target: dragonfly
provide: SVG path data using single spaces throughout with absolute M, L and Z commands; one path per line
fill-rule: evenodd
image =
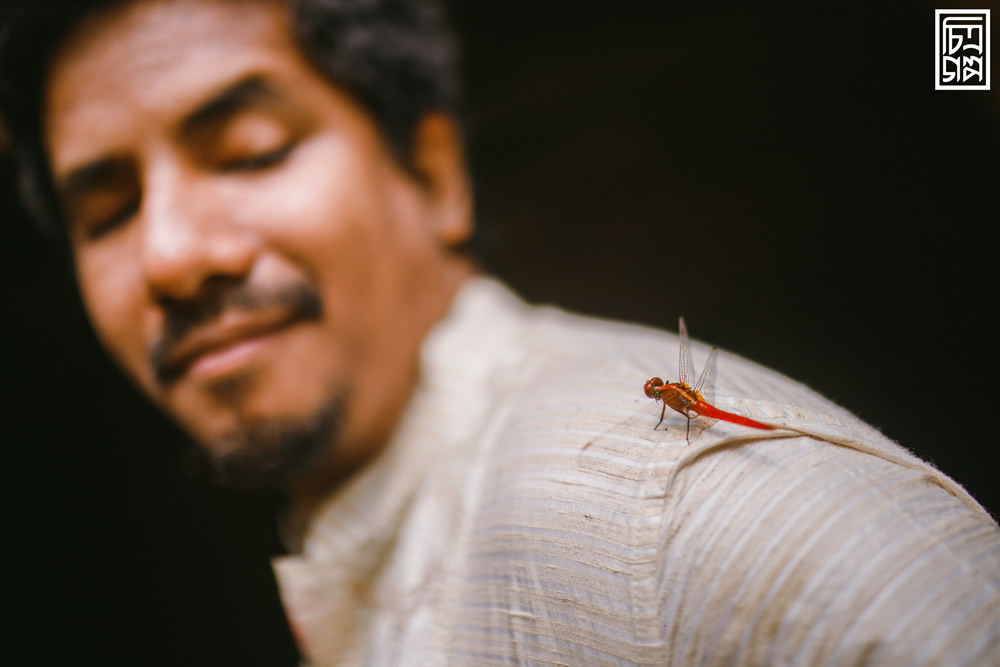
M 659 377 L 654 377 L 645 382 L 644 389 L 645 395 L 663 405 L 659 422 L 654 427 L 654 431 L 663 422 L 666 408 L 669 407 L 685 416 L 687 420 L 686 439 L 689 445 L 690 423 L 692 419 L 699 416 L 763 430 L 776 430 L 780 427 L 760 422 L 740 415 L 722 410 L 712 405 L 716 363 L 718 354 L 718 348 L 712 348 L 702 372 L 694 386 L 690 385 L 695 376 L 685 320 L 681 317 L 679 321 L 679 333 L 680 345 L 678 371 L 678 382 L 666 383 Z

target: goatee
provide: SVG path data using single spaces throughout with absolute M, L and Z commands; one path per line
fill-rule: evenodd
M 220 439 L 211 449 L 228 453 L 215 456 L 198 446 L 195 461 L 197 469 L 207 470 L 214 481 L 223 486 L 250 491 L 287 488 L 292 482 L 306 474 L 335 447 L 343 420 L 344 400 L 338 398 L 330 401 L 326 406 L 307 418 L 293 419 L 267 419 L 243 422 L 237 429 Z

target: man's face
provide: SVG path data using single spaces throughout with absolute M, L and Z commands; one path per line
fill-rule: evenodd
M 393 159 L 368 115 L 307 65 L 291 37 L 279 3 L 179 0 L 131 4 L 89 21 L 72 35 L 56 58 L 47 83 L 45 129 L 54 178 L 63 202 L 82 295 L 99 337 L 130 376 L 218 459 L 245 459 L 286 472 L 306 462 L 342 470 L 361 461 L 383 442 L 413 385 L 419 342 L 440 315 L 466 270 L 446 249 L 468 235 L 469 216 L 442 210 L 463 199 L 464 175 L 454 159 L 435 153 L 455 135 L 440 131 L 441 119 L 426 121 L 428 182 L 411 179 Z M 435 168 L 445 164 L 444 184 Z

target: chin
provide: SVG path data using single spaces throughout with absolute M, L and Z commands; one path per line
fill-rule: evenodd
M 199 468 L 208 470 L 212 478 L 220 485 L 248 490 L 285 489 L 299 479 L 303 478 L 329 458 L 337 446 L 342 428 L 345 400 L 336 398 L 306 417 L 290 418 L 259 418 L 242 420 L 225 434 L 199 449 Z

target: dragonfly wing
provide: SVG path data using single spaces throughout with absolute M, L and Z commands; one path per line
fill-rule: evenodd
M 716 366 L 718 354 L 718 347 L 713 347 L 706 362 L 701 375 L 694 389 L 698 393 L 704 398 L 705 402 L 712 404 L 714 403 L 714 394 L 715 384 Z
M 695 375 L 688 337 L 688 333 L 684 319 L 682 316 L 679 320 L 679 351 L 678 376 L 679 382 L 686 384 L 690 387 L 695 380 Z

